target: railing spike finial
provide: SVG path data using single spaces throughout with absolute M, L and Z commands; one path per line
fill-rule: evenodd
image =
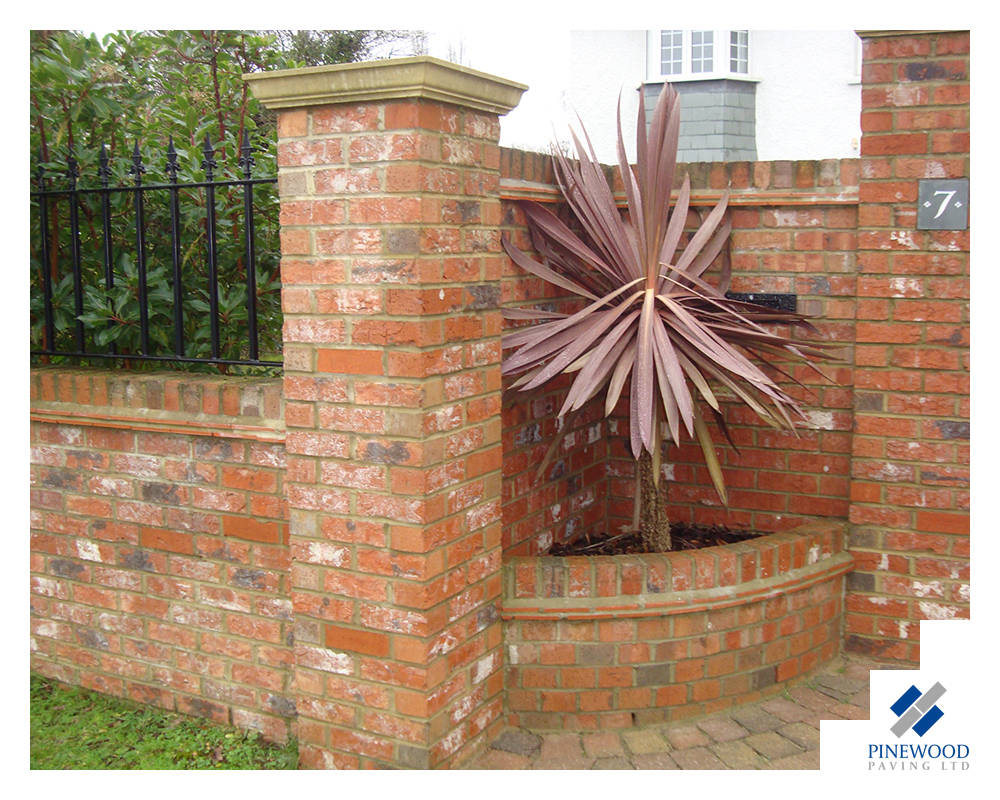
M 68 151 L 66 160 L 67 168 L 67 174 L 69 178 L 71 188 L 75 189 L 78 177 L 79 177 L 79 168 L 77 159 L 76 159 L 72 145 L 70 145 Z
M 177 160 L 177 154 L 171 133 L 168 138 L 167 161 L 166 170 L 168 174 L 170 181 L 175 183 L 177 180 L 178 165 Z
M 138 140 L 136 140 L 133 151 L 132 158 L 133 166 L 129 169 L 130 174 L 135 175 L 137 184 L 141 179 L 141 175 L 145 173 L 146 169 L 143 165 Z
M 204 159 L 202 162 L 202 166 L 205 172 L 206 180 L 211 181 L 213 176 L 213 170 L 217 165 L 214 155 L 215 151 L 210 140 L 209 134 L 206 131 L 203 149 Z
M 106 144 L 102 143 L 99 155 L 98 175 L 100 179 L 103 188 L 107 188 L 109 184 L 110 174 L 111 174 Z
M 241 154 L 238 164 L 243 167 L 245 178 L 249 179 L 251 176 L 251 170 L 255 162 L 252 155 L 253 149 L 250 144 L 247 130 L 244 128 L 241 149 Z

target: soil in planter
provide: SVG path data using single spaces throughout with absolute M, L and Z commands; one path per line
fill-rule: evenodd
M 628 532 L 614 536 L 578 536 L 567 542 L 553 544 L 545 555 L 560 556 L 637 554 L 646 552 L 641 536 L 639 532 Z M 676 521 L 671 523 L 671 537 L 674 551 L 704 548 L 748 540 L 764 535 L 755 531 L 736 530 L 716 525 L 712 526 Z

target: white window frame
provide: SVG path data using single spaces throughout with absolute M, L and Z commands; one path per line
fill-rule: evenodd
M 661 62 L 661 30 L 648 30 L 646 39 L 647 67 L 647 83 L 726 79 L 756 81 L 753 75 L 754 36 L 752 30 L 748 31 L 748 71 L 744 73 L 730 71 L 730 35 L 733 29 L 713 29 L 713 70 L 709 72 L 691 72 L 692 48 L 692 30 L 682 30 L 682 72 L 673 74 L 663 74 Z

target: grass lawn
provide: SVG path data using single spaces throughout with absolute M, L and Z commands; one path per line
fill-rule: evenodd
M 30 713 L 30 768 L 38 769 L 297 769 L 297 748 L 294 742 L 282 747 L 264 742 L 256 732 L 246 732 L 77 688 L 69 687 L 32 674 Z

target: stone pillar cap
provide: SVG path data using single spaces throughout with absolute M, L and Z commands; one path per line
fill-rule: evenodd
M 516 106 L 528 86 L 429 56 L 403 58 L 250 73 L 242 76 L 248 83 L 253 93 L 267 109 L 280 109 L 307 106 L 422 98 L 504 115 Z

